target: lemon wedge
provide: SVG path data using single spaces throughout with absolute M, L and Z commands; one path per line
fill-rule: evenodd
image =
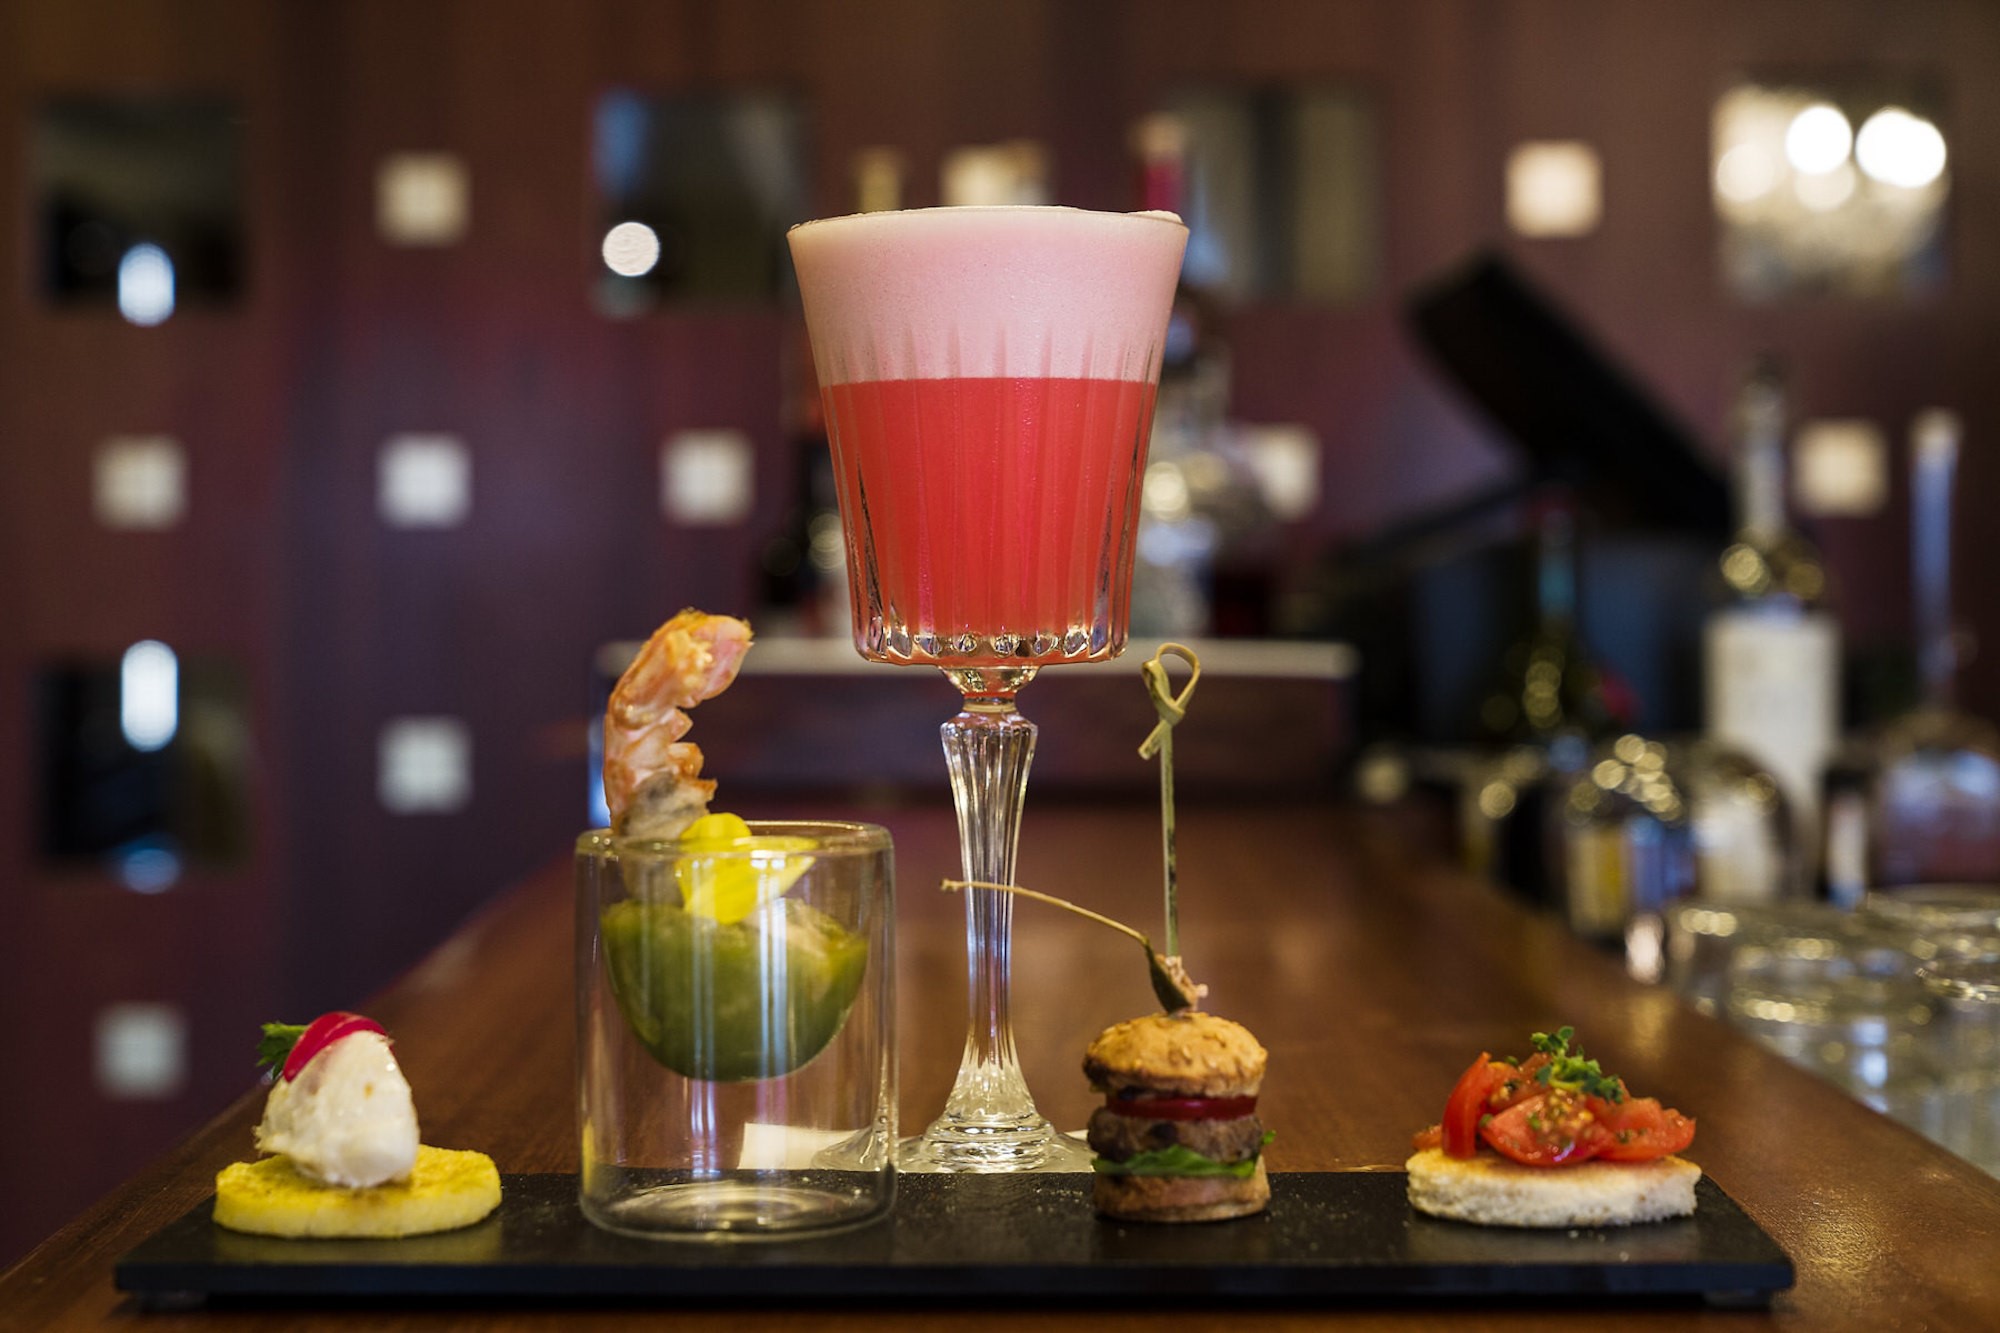
M 741 922 L 762 904 L 783 896 L 813 864 L 811 838 L 771 835 L 753 836 L 746 821 L 733 814 L 719 812 L 706 815 L 691 824 L 678 841 L 682 854 L 673 867 L 683 906 L 689 913 L 725 925 Z

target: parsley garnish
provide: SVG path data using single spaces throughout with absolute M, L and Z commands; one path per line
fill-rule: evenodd
M 1574 1032 L 1573 1026 L 1565 1025 L 1554 1034 L 1535 1033 L 1530 1037 L 1534 1050 L 1549 1057 L 1548 1063 L 1536 1072 L 1536 1080 L 1545 1086 L 1596 1096 L 1608 1102 L 1617 1103 L 1624 1099 L 1624 1089 L 1618 1078 L 1606 1074 L 1595 1059 L 1586 1059 L 1582 1047 L 1570 1048 Z
M 258 1045 L 257 1065 L 274 1076 L 282 1070 L 294 1047 L 306 1030 L 306 1026 L 266 1022 L 262 1027 L 262 1035 Z

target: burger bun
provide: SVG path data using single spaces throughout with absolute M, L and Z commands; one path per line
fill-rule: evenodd
M 1184 1010 L 1169 1014 L 1156 1014 L 1116 1024 L 1102 1032 L 1085 1052 L 1084 1073 L 1094 1087 L 1113 1094 L 1134 1090 L 1156 1096 L 1225 1098 L 1255 1096 L 1260 1091 L 1268 1054 L 1247 1027 L 1202 1011 Z

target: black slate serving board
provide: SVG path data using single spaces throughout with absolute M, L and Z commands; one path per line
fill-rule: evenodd
M 210 1299 L 295 1302 L 655 1299 L 711 1305 L 769 1306 L 820 1301 L 987 1306 L 1050 1303 L 1301 1305 L 1526 1298 L 1569 1303 L 1680 1300 L 1756 1305 L 1793 1284 L 1793 1266 L 1778 1245 L 1709 1179 L 1699 1182 L 1694 1217 L 1634 1227 L 1542 1232 L 1487 1228 L 1426 1218 L 1409 1209 L 1401 1172 L 1274 1173 L 1268 1213 L 1227 1222 L 1176 1226 L 1118 1223 L 1094 1215 L 1085 1176 L 912 1175 L 900 1177 L 893 1215 L 869 1227 L 817 1238 L 779 1241 L 644 1241 L 609 1234 L 589 1224 L 578 1210 L 574 1175 L 505 1175 L 503 1203 L 489 1219 L 461 1231 L 394 1241 L 274 1239 L 242 1235 L 216 1227 L 207 1200 L 128 1253 L 116 1267 L 116 1284 L 148 1304 L 180 1307 Z

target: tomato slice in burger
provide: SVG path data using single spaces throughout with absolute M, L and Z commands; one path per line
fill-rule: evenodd
M 1442 1133 L 1442 1149 L 1449 1156 L 1468 1159 L 1476 1152 L 1480 1118 L 1490 1112 L 1489 1099 L 1517 1072 L 1512 1066 L 1493 1061 L 1488 1053 L 1482 1053 L 1464 1073 L 1452 1090 L 1440 1126 Z
M 1139 1119 L 1178 1120 L 1234 1119 L 1253 1114 L 1258 1099 L 1252 1096 L 1232 1098 L 1179 1098 L 1107 1099 L 1107 1108 L 1116 1114 Z
M 1597 1098 L 1588 1099 L 1591 1110 L 1596 1117 L 1600 1141 L 1595 1156 L 1614 1161 L 1650 1161 L 1681 1151 L 1690 1145 L 1695 1133 L 1695 1121 L 1672 1108 L 1664 1108 L 1656 1098 L 1627 1098 L 1618 1103 L 1609 1103 Z

